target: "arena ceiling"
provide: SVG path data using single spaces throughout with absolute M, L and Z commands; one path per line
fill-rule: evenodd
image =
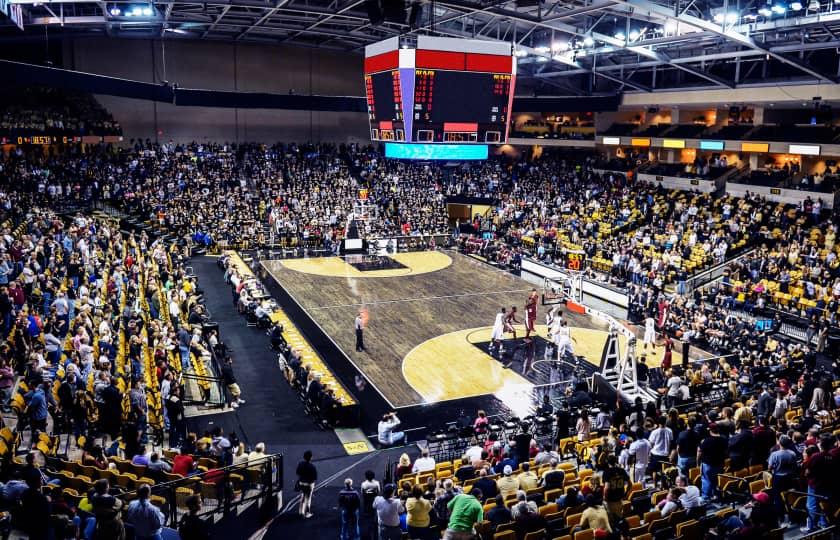
M 409 42 L 420 33 L 504 41 L 514 44 L 518 58 L 518 71 L 527 88 L 561 94 L 584 95 L 614 92 L 648 92 L 687 87 L 731 88 L 749 86 L 812 83 L 835 84 L 840 76 L 840 0 L 576 0 L 572 1 L 504 0 L 443 0 L 406 2 L 408 15 L 416 3 L 418 14 L 402 23 L 385 21 L 372 25 L 365 0 L 231 0 L 160 2 L 93 2 L 86 0 L 4 0 L 20 7 L 26 35 L 43 36 L 46 25 L 51 37 L 70 34 L 175 39 L 199 39 L 298 45 L 361 52 L 366 44 L 397 35 Z M 7 22 L 0 35 L 5 40 L 20 38 L 20 31 Z

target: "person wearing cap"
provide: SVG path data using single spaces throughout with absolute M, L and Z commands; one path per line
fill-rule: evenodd
M 447 528 L 443 536 L 443 540 L 472 540 L 475 536 L 474 526 L 483 520 L 483 508 L 480 502 L 482 495 L 479 489 L 473 487 L 470 493 L 460 493 L 449 502 L 447 506 L 450 516 Z
M 400 499 L 394 496 L 396 489 L 395 485 L 389 483 L 384 486 L 382 495 L 375 497 L 373 504 L 373 508 L 376 513 L 379 526 L 379 540 L 401 540 L 402 536 L 402 531 L 400 527 L 400 514 L 402 505 Z
M 512 476 L 513 470 L 509 464 L 503 467 L 503 475 L 496 482 L 499 493 L 506 499 L 513 497 L 519 488 L 519 483 L 517 479 Z
M 805 534 L 828 525 L 826 517 L 820 508 L 820 502 L 830 500 L 836 476 L 838 462 L 833 452 L 835 445 L 835 436 L 826 433 L 819 440 L 819 451 L 804 461 L 805 475 L 808 485 L 807 509 L 808 513 L 807 526 L 802 529 Z

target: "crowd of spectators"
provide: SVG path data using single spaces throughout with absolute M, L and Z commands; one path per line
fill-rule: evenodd
M 0 93 L 0 137 L 15 138 L 19 136 L 27 137 L 32 135 L 63 136 L 76 137 L 93 135 L 102 136 L 123 134 L 120 125 L 105 108 L 100 105 L 92 95 L 42 87 L 5 87 Z
M 158 495 L 150 495 L 149 485 L 193 475 L 264 454 L 264 444 L 248 455 L 234 435 L 226 437 L 218 430 L 198 436 L 186 430 L 184 373 L 201 374 L 213 369 L 212 357 L 219 343 L 215 333 L 202 332 L 207 317 L 195 278 L 186 272 L 186 252 L 176 244 L 118 230 L 117 222 L 81 214 L 68 218 L 50 211 L 43 193 L 20 191 L 0 193 L 3 202 L 0 220 L 0 379 L 2 407 L 15 415 L 17 422 L 0 430 L 4 461 L 26 452 L 26 462 L 6 470 L 12 477 L 2 490 L 4 507 L 12 510 L 13 524 L 32 538 L 94 537 L 123 538 L 126 523 L 141 537 L 155 537 L 164 523 L 161 508 L 174 513 Z M 206 524 L 195 514 L 202 503 L 196 493 L 182 519 L 188 538 L 208 538 Z M 128 472 L 138 473 L 124 481 L 117 478 Z M 72 461 L 58 461 L 59 452 Z

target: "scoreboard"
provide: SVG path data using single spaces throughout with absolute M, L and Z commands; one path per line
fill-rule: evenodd
M 365 89 L 372 140 L 431 143 L 506 143 L 515 82 L 515 60 L 509 43 L 423 36 L 419 36 L 416 50 L 400 48 L 398 38 L 392 38 L 366 47 L 365 70 Z

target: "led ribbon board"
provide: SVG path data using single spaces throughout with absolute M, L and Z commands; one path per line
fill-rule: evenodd
M 487 160 L 489 153 L 489 145 L 466 144 L 402 143 L 385 143 L 385 157 L 396 159 L 427 160 Z

